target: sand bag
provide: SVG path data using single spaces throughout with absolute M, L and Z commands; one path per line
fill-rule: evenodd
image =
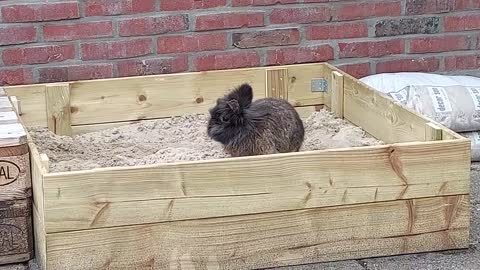
M 390 97 L 419 113 L 457 132 L 463 132 L 480 130 L 480 87 L 450 86 L 445 87 L 431 86 L 425 86 L 411 85 L 397 91 L 387 92 Z
M 480 87 L 480 78 L 472 76 L 456 75 L 451 76 L 447 75 L 434 74 L 419 72 L 400 72 L 396 73 L 383 73 L 367 76 L 359 80 L 380 92 L 387 93 L 393 91 L 397 91 L 411 85 L 432 85 L 442 87 L 461 85 L 464 86 Z

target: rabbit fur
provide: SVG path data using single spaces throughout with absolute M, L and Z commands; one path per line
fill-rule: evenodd
M 253 92 L 252 87 L 248 84 L 242 84 L 228 94 L 223 97 L 218 99 L 215 106 L 209 110 L 210 116 L 208 123 L 207 132 L 209 137 L 223 145 L 227 153 L 234 157 L 259 155 L 292 152 L 296 152 L 300 150 L 304 139 L 305 132 L 303 123 L 294 107 L 285 100 L 272 98 L 264 98 L 252 102 L 253 98 Z

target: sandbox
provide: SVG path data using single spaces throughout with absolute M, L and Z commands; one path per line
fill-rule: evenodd
M 46 128 L 39 127 L 29 128 L 30 134 L 39 151 L 46 154 L 49 158 L 50 172 L 57 172 L 74 171 L 110 167 L 148 165 L 187 161 L 211 160 L 229 157 L 220 144 L 208 138 L 206 130 L 208 115 L 189 115 L 164 119 L 142 121 L 132 124 L 104 130 L 71 136 L 61 136 L 57 135 Z M 305 125 L 306 135 L 301 151 L 308 151 L 352 147 L 378 145 L 384 143 L 366 134 L 360 127 L 353 125 L 342 119 L 337 118 L 326 109 L 322 109 L 317 112 L 313 112 L 302 119 Z
M 250 269 L 451 249 L 466 248 L 469 241 L 470 141 L 442 126 L 405 108 L 329 64 L 298 65 L 85 81 L 67 83 L 6 87 L 6 92 L 20 101 L 22 106 L 22 120 L 27 128 L 43 127 L 59 135 L 68 136 L 121 129 L 126 125 L 145 128 L 147 124 L 138 121 L 204 114 L 227 89 L 247 81 L 253 86 L 255 98 L 276 97 L 288 100 L 306 118 L 313 113 L 327 113 L 321 108 L 328 108 L 333 115 L 359 127 L 375 139 L 370 146 L 337 147 L 321 150 L 309 149 L 294 153 L 235 158 L 216 156 L 191 160 L 171 160 L 139 166 L 134 164 L 108 165 L 103 168 L 62 168 L 55 173 L 48 156 L 29 134 L 29 148 L 31 157 L 36 255 L 42 269 L 162 269 L 176 267 L 184 269 Z

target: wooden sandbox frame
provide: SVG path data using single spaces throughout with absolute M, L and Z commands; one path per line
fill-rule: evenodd
M 469 243 L 470 140 L 404 107 L 329 64 L 310 64 L 164 75 L 7 87 L 5 92 L 21 101 L 23 123 L 27 126 L 45 126 L 59 134 L 67 135 L 103 129 L 130 123 L 143 119 L 154 119 L 186 114 L 204 113 L 230 88 L 244 82 L 252 83 L 255 99 L 271 96 L 287 99 L 303 113 L 313 112 L 324 104 L 337 115 L 362 128 L 375 137 L 384 141 L 388 145 L 351 148 L 146 166 L 109 168 L 63 173 L 49 173 L 47 156 L 39 152 L 31 140 L 29 144 L 31 157 L 36 258 L 43 269 L 185 269 L 249 269 L 452 249 L 467 248 Z

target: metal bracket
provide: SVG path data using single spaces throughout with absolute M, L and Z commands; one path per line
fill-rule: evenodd
M 311 82 L 311 92 L 327 92 L 328 88 L 328 83 L 326 79 L 320 78 L 318 79 L 312 79 Z

